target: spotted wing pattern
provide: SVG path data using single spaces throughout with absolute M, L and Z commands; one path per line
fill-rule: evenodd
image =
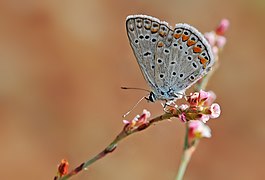
M 127 32 L 130 43 L 144 77 L 150 86 L 157 99 L 164 100 L 168 100 L 176 98 L 176 93 L 182 93 L 193 84 L 197 81 L 209 71 L 213 65 L 214 61 L 210 46 L 202 34 L 193 27 L 187 24 L 176 24 L 174 30 L 166 23 L 150 16 L 142 15 L 133 15 L 127 17 L 126 24 Z

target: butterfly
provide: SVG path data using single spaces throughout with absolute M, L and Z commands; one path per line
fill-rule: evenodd
M 188 88 L 209 72 L 214 63 L 214 58 L 211 47 L 203 35 L 195 28 L 190 25 L 180 23 L 175 25 L 174 29 L 169 26 L 168 23 L 147 15 L 129 15 L 126 20 L 126 28 L 129 41 L 142 73 L 144 77 L 151 89 L 151 91 L 147 99 L 152 102 L 159 100 L 171 101 L 170 100 L 180 99 Z

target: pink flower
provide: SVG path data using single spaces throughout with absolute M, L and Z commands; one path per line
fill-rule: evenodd
M 187 120 L 186 121 L 186 117 L 185 113 L 180 113 L 182 114 L 179 114 L 178 118 L 179 116 L 179 118 L 182 122 L 186 122 Z
M 198 99 L 199 97 L 199 102 L 204 102 L 209 98 L 210 94 L 211 93 L 201 90 L 200 90 L 199 95 Z
M 216 98 L 216 96 L 214 92 L 210 91 L 206 92 L 207 91 L 200 90 L 200 92 L 191 93 L 188 97 L 187 101 L 190 105 L 184 104 L 181 105 L 177 107 L 176 106 L 174 111 L 169 111 L 172 112 L 177 113 L 177 117 L 183 122 L 185 122 L 193 120 L 197 120 L 201 121 L 205 123 L 211 118 L 217 118 L 220 114 L 221 113 L 219 104 L 214 103 L 213 105 L 213 103 Z
M 197 92 L 193 93 L 191 93 L 187 100 L 187 101 L 190 105 L 191 106 L 198 106 L 199 100 L 199 93 Z
M 200 105 L 207 106 L 212 104 L 216 98 L 216 95 L 211 91 L 207 92 L 202 90 L 199 91 L 201 92 L 196 92 L 192 94 L 191 94 L 187 101 L 188 101 L 191 106 L 198 106 Z
M 221 110 L 219 104 L 215 103 L 213 103 L 210 108 L 211 113 L 210 116 L 212 118 L 218 118 L 220 116 L 221 112 Z
M 218 36 L 216 39 L 216 46 L 220 49 L 222 49 L 226 43 L 226 38 L 223 36 Z
M 123 120 L 123 121 L 125 125 L 124 130 L 128 132 L 132 131 L 136 129 L 141 130 L 145 128 L 149 123 L 148 119 L 151 115 L 150 112 L 144 109 L 142 115 L 137 115 L 134 119 L 130 121 L 126 120 Z
M 229 20 L 225 19 L 222 19 L 219 25 L 216 29 L 216 34 L 218 35 L 222 35 L 220 36 L 224 35 L 224 34 L 227 30 L 228 29 L 230 24 Z
M 211 136 L 211 132 L 210 128 L 201 121 L 197 121 L 191 120 L 193 121 L 189 121 L 189 138 L 193 139 L 194 138 L 204 138 L 202 137 L 210 138 Z
M 204 34 L 205 38 L 208 40 L 209 44 L 213 47 L 215 45 L 216 39 L 216 35 L 214 31 L 210 31 L 212 32 L 208 32 Z
M 209 106 L 214 102 L 216 98 L 216 94 L 212 91 L 208 91 L 207 94 L 207 100 L 206 98 L 203 104 L 205 106 Z
M 182 104 L 178 107 L 181 111 L 185 111 L 189 106 L 186 104 Z
M 206 114 L 198 114 L 198 116 L 197 120 L 199 120 L 203 122 L 204 123 L 206 123 L 210 118 L 210 116 Z

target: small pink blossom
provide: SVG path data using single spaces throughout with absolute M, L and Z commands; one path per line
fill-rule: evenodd
M 212 91 L 206 92 L 207 91 L 200 90 L 200 93 L 196 92 L 190 95 L 190 96 L 187 101 L 188 101 L 191 106 L 207 105 L 211 105 L 215 99 L 216 97 L 216 96 Z
M 214 103 L 213 103 L 210 108 L 211 113 L 210 116 L 212 118 L 218 118 L 219 117 L 221 113 L 221 109 L 219 105 L 220 104 Z
M 202 90 L 200 90 L 198 99 L 200 99 L 197 101 L 201 102 L 205 102 L 209 97 L 210 95 L 210 93 Z
M 178 107 L 181 111 L 185 111 L 189 106 L 186 104 L 182 104 Z
M 185 113 L 180 113 L 182 114 L 179 114 L 178 118 L 179 116 L 179 118 L 182 122 L 186 122 L 187 120 L 186 121 L 186 117 Z
M 207 98 L 204 102 L 203 105 L 206 106 L 210 106 L 216 99 L 216 94 L 212 91 L 208 91 L 207 94 Z
M 199 120 L 203 122 L 204 123 L 206 123 L 210 118 L 210 116 L 206 114 L 198 114 L 198 119 L 196 120 Z
M 197 92 L 193 93 L 191 93 L 187 100 L 187 101 L 190 105 L 191 106 L 198 106 L 199 100 L 199 93 Z
M 214 46 L 212 46 L 212 50 L 214 55 L 217 56 L 219 51 L 218 47 Z
M 226 38 L 223 36 L 218 36 L 216 39 L 216 46 L 220 49 L 222 49 L 226 43 Z
M 194 138 L 204 138 L 202 137 L 210 138 L 211 136 L 211 131 L 209 127 L 201 121 L 197 121 L 191 120 L 193 121 L 189 121 L 189 138 L 193 139 Z
M 151 116 L 150 112 L 144 109 L 142 115 L 137 115 L 134 119 L 130 121 L 126 120 L 123 120 L 123 122 L 125 125 L 124 129 L 126 129 L 124 130 L 128 132 L 130 131 L 134 131 L 132 130 L 138 129 L 140 130 L 147 126 L 149 123 L 148 118 Z
M 222 19 L 219 25 L 216 29 L 216 34 L 220 35 L 224 35 L 224 34 L 227 30 L 228 29 L 230 24 L 229 20 L 225 19 Z
M 214 31 L 210 31 L 212 32 L 208 32 L 204 34 L 205 38 L 208 40 L 209 44 L 213 47 L 215 45 L 216 39 L 216 35 Z

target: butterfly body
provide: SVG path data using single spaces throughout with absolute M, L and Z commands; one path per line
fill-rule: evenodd
M 214 62 L 211 48 L 209 44 L 202 34 L 195 28 L 187 24 L 176 24 L 174 29 L 169 26 L 168 24 L 150 16 L 142 15 L 133 15 L 126 18 L 126 27 L 129 40 L 135 56 L 145 79 L 151 88 L 152 91 L 149 96 L 149 100 L 153 102 L 157 100 L 167 100 L 179 99 L 184 94 L 186 89 L 187 89 L 207 73 L 211 68 Z

